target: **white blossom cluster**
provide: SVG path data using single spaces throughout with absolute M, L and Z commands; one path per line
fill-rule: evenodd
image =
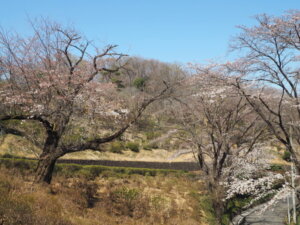
M 29 112 L 31 113 L 42 114 L 43 110 L 44 110 L 45 106 L 40 104 L 36 104 L 34 105 L 33 105 Z
M 241 150 L 239 156 L 233 156 L 229 157 L 230 166 L 226 167 L 224 170 L 224 174 L 231 179 L 232 178 L 237 177 L 235 178 L 246 179 L 257 177 L 258 172 L 263 171 L 269 169 L 270 165 L 268 161 L 270 160 L 272 156 L 268 153 L 268 149 L 262 144 L 257 144 L 253 150 L 247 154 L 244 152 L 247 150 Z
M 231 159 L 231 166 L 226 169 L 228 179 L 222 184 L 226 189 L 226 193 L 224 199 L 226 201 L 235 197 L 236 196 L 251 196 L 252 200 L 244 207 L 245 209 L 250 207 L 254 203 L 263 198 L 270 195 L 270 194 L 274 195 L 271 200 L 264 204 L 263 210 L 265 210 L 279 200 L 287 196 L 290 190 L 290 186 L 286 182 L 286 178 L 291 177 L 289 173 L 283 174 L 275 173 L 268 170 L 270 166 L 269 161 L 272 157 L 268 150 L 267 145 L 258 145 L 253 151 L 246 155 L 241 152 L 242 157 L 234 157 Z
M 267 176 L 256 179 L 252 178 L 248 179 L 242 179 L 236 178 L 234 177 L 230 183 L 224 184 L 228 187 L 226 194 L 226 200 L 230 199 L 235 196 L 238 195 L 245 195 L 249 196 L 250 195 L 254 197 L 255 198 L 259 196 L 262 196 L 262 194 L 272 190 L 273 186 L 274 186 L 275 182 L 277 182 L 284 179 L 283 175 L 279 174 L 271 173 L 270 171 Z

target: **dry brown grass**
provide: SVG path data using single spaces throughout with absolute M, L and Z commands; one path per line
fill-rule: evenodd
M 170 161 L 169 158 L 174 154 L 174 151 L 170 151 L 163 149 L 157 149 L 153 150 L 141 150 L 137 153 L 130 150 L 126 150 L 121 154 L 110 152 L 104 152 L 86 151 L 75 153 L 68 154 L 61 158 L 68 159 L 91 159 L 95 160 L 99 159 L 106 160 L 132 161 L 146 161 L 161 162 Z M 41 151 L 41 150 L 25 139 L 16 135 L 8 134 L 0 138 L 0 154 L 4 154 L 6 153 L 23 157 L 36 157 Z M 182 155 L 172 160 L 171 161 L 190 161 L 194 160 L 193 153 Z
M 31 143 L 24 138 L 15 135 L 9 134 L 8 134 L 4 136 L 0 136 L 0 154 L 4 154 L 6 153 L 14 155 L 17 155 L 21 157 L 35 157 L 40 153 L 40 149 L 39 149 Z
M 195 196 L 201 196 L 202 183 L 193 181 L 186 175 L 155 176 L 129 175 L 104 176 L 100 176 L 93 180 L 89 180 L 85 178 L 75 178 L 55 177 L 54 183 L 49 186 L 37 185 L 33 185 L 29 178 L 25 179 L 21 174 L 16 171 L 12 171 L 5 168 L 1 168 L 0 177 L 0 224 L 5 225 L 71 225 L 112 225 L 116 224 L 133 225 L 159 224 L 166 225 L 185 225 L 208 224 L 207 219 L 204 215 L 208 214 L 200 206 L 199 198 L 195 198 Z

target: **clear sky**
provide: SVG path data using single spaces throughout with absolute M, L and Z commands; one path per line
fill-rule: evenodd
M 29 28 L 28 17 L 33 18 L 44 16 L 64 24 L 73 26 L 82 32 L 90 39 L 97 40 L 105 44 L 118 44 L 120 51 L 132 55 L 156 59 L 166 62 L 177 62 L 181 63 L 192 62 L 204 62 L 208 59 L 225 60 L 229 41 L 238 31 L 235 25 L 251 25 L 255 23 L 253 15 L 264 13 L 275 15 L 279 15 L 290 9 L 300 9 L 300 0 L 205 0 L 88 0 L 0 0 L 0 26 L 23 33 L 28 33 Z

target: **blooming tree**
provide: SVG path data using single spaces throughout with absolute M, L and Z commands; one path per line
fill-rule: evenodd
M 200 167 L 205 172 L 209 191 L 215 196 L 214 207 L 218 215 L 221 216 L 223 204 L 222 202 L 224 186 L 222 182 L 232 175 L 228 171 L 236 162 L 236 158 L 247 157 L 261 140 L 265 137 L 267 133 L 264 124 L 260 121 L 258 117 L 248 105 L 244 97 L 239 96 L 235 89 L 223 81 L 223 74 L 224 70 L 216 70 L 214 68 L 207 68 L 197 67 L 197 74 L 186 81 L 187 85 L 192 84 L 189 88 L 189 94 L 178 100 L 178 106 L 175 105 L 173 112 L 176 116 L 182 132 L 180 138 L 186 141 L 194 151 Z
M 250 196 L 253 200 L 248 204 L 250 205 L 257 200 L 271 193 L 279 191 L 273 188 L 277 183 L 279 187 L 276 189 L 280 189 L 285 182 L 283 174 L 272 172 L 270 169 L 270 162 L 273 158 L 269 151 L 268 144 L 270 143 L 266 142 L 255 145 L 257 146 L 248 154 L 241 157 L 236 157 L 232 158 L 233 161 L 230 167 L 226 168 L 225 174 L 227 174 L 226 178 L 223 182 L 226 187 L 226 191 L 225 200 L 228 200 L 237 196 Z
M 299 68 L 298 64 L 299 60 L 300 40 L 300 11 L 291 11 L 280 17 L 276 17 L 265 15 L 257 16 L 258 25 L 251 27 L 240 26 L 241 32 L 235 39 L 232 45 L 233 50 L 239 51 L 242 50 L 242 57 L 236 61 L 225 65 L 230 73 L 236 77 L 235 85 L 243 96 L 245 97 L 249 104 L 266 124 L 275 137 L 284 145 L 291 154 L 293 159 L 298 169 L 300 168 L 299 158 L 299 154 L 292 142 L 292 137 L 295 141 L 295 144 L 300 144 L 300 128 L 298 124 L 300 119 L 299 94 Z
M 222 175 L 224 166 L 229 163 L 229 158 L 233 155 L 237 156 L 240 154 L 249 154 L 257 142 L 263 138 L 265 133 L 264 126 L 258 119 L 251 108 L 247 106 L 247 103 L 244 98 L 239 96 L 235 89 L 223 82 L 218 71 L 207 71 L 203 72 L 199 71 L 195 78 L 192 78 L 194 83 L 198 82 L 199 86 L 192 91 L 190 96 L 180 102 L 180 106 L 182 110 L 175 109 L 180 117 L 178 117 L 183 129 L 190 138 L 189 140 L 195 145 L 200 166 L 204 171 L 214 179 L 218 180 Z
M 44 128 L 45 138 L 36 173 L 36 182 L 45 182 L 50 183 L 54 166 L 58 158 L 68 153 L 82 151 L 87 149 L 94 150 L 99 150 L 101 144 L 111 141 L 123 134 L 141 115 L 148 105 L 157 100 L 166 97 L 173 91 L 167 81 L 155 94 L 147 93 L 140 93 L 134 96 L 122 96 L 113 83 L 109 82 L 99 82 L 99 77 L 105 73 L 114 73 L 122 67 L 121 60 L 125 55 L 115 51 L 116 45 L 109 45 L 101 50 L 95 47 L 93 42 L 86 40 L 83 36 L 73 29 L 65 28 L 58 24 L 41 20 L 36 25 L 32 24 L 33 35 L 28 37 L 22 37 L 16 34 L 0 31 L 0 76 L 2 80 L 0 87 L 1 111 L 0 121 L 15 120 L 36 121 Z M 99 123 L 109 121 L 111 133 L 103 137 L 97 135 L 72 142 L 64 142 L 65 136 L 77 125 L 81 123 L 84 119 L 88 119 L 90 128 L 95 128 Z

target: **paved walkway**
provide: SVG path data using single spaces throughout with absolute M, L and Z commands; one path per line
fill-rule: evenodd
M 286 218 L 287 214 L 287 204 L 286 199 L 280 201 L 273 207 L 268 209 L 264 212 L 261 214 L 257 211 L 247 216 L 246 216 L 245 220 L 244 225 L 284 225 L 284 219 Z
M 272 207 L 271 207 L 262 213 L 260 213 L 262 206 L 258 206 L 248 210 L 244 212 L 233 220 L 234 225 L 238 224 L 245 225 L 285 225 L 284 221 L 287 216 L 287 202 L 286 198 L 279 201 Z M 291 200 L 290 198 L 290 202 L 291 204 Z

